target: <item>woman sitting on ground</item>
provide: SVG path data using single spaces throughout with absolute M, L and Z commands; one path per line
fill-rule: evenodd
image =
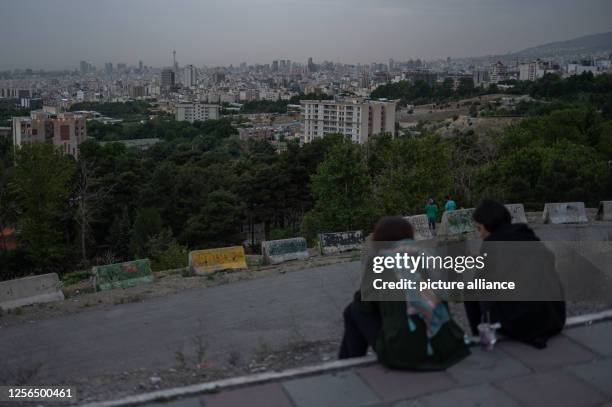
M 491 272 L 505 280 L 522 280 L 522 288 L 532 296 L 551 299 L 550 301 L 485 301 L 465 303 L 466 312 L 474 335 L 478 334 L 478 325 L 482 322 L 501 323 L 500 333 L 511 338 L 544 349 L 549 338 L 561 332 L 566 321 L 566 309 L 561 284 L 555 269 L 554 255 L 542 244 L 501 244 L 497 242 L 536 242 L 540 241 L 531 228 L 524 224 L 512 224 L 511 214 L 505 206 L 492 200 L 483 200 L 474 211 L 473 218 L 483 242 L 482 252 L 488 252 L 490 258 L 491 252 L 501 253 L 500 260 L 489 270 L 485 269 L 485 273 Z
M 362 292 L 358 291 L 344 312 L 344 334 L 339 355 L 340 359 L 365 356 L 369 346 L 373 348 L 382 364 L 392 368 L 422 370 L 443 370 L 470 354 L 465 344 L 463 331 L 450 317 L 447 306 L 432 293 L 411 293 L 412 297 L 405 297 L 402 291 L 401 298 L 391 301 L 362 301 Z M 372 257 L 380 251 L 380 246 L 384 245 L 387 251 L 398 253 L 413 249 L 413 229 L 410 223 L 401 217 L 386 217 L 379 221 L 366 246 L 365 273 L 372 273 Z M 364 281 L 371 281 L 371 275 L 364 274 Z

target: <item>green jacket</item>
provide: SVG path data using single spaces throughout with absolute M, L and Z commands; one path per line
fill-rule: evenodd
M 437 219 L 438 213 L 438 208 L 436 204 L 432 203 L 433 204 L 427 204 L 425 207 L 426 212 L 428 219 Z
M 366 312 L 379 312 L 382 319 L 382 328 L 376 343 L 375 349 L 380 363 L 390 368 L 427 371 L 444 370 L 468 356 L 470 352 L 464 341 L 464 331 L 452 320 L 443 325 L 431 341 L 434 355 L 427 355 L 427 345 L 428 341 L 425 323 L 417 318 L 412 319 L 416 321 L 416 330 L 411 333 L 408 324 L 405 302 L 364 302 L 359 299 L 361 311 Z

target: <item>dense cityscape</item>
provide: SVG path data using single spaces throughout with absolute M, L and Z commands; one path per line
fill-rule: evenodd
M 173 66 L 161 68 L 147 66 L 141 60 L 134 64 L 108 62 L 99 68 L 87 61 L 81 61 L 77 70 L 56 72 L 34 71 L 30 69 L 0 72 L 0 95 L 3 105 L 44 112 L 44 117 L 58 115 L 70 122 L 70 138 L 54 137 L 56 145 L 64 145 L 65 151 L 76 156 L 78 144 L 86 139 L 85 128 L 81 119 L 108 124 L 121 123 L 122 119 L 105 115 L 93 109 L 75 109 L 79 106 L 93 106 L 97 103 L 151 102 L 156 113 L 173 116 L 178 121 L 202 121 L 246 113 L 251 125 L 240 131 L 241 139 L 256 138 L 269 140 L 281 149 L 290 139 L 304 143 L 331 133 L 344 133 L 361 143 L 367 142 L 369 136 L 385 133 L 395 134 L 396 114 L 409 107 L 386 99 L 372 100 L 371 96 L 379 86 L 387 84 L 424 82 L 431 86 L 446 86 L 455 91 L 461 86 L 469 93 L 476 89 L 489 93 L 511 89 L 514 81 L 536 81 L 549 73 L 565 77 L 587 73 L 598 75 L 612 71 L 612 57 L 607 52 L 582 51 L 540 58 L 506 57 L 495 60 L 490 57 L 451 60 L 426 61 L 419 59 L 352 65 L 327 61 L 315 62 L 311 56 L 306 63 L 282 59 L 266 64 L 241 63 L 237 66 L 217 67 L 197 67 L 191 64 L 181 65 L 177 59 L 176 51 L 172 52 Z M 12 136 L 15 146 L 38 135 L 25 132 L 26 123 L 43 120 L 42 116 L 33 114 L 30 120 L 16 119 L 12 126 L 14 130 Z M 355 107 L 355 120 L 339 122 L 351 105 Z M 309 99 L 333 99 L 332 103 L 301 102 L 303 95 L 310 95 Z M 380 107 L 371 117 L 356 112 L 374 106 Z M 272 126 L 268 113 L 281 114 Z M 11 125 L 1 128 L 6 136 Z M 141 145 L 148 146 L 153 140 L 145 141 Z M 375 124 L 367 128 L 366 120 Z
M 609 1 L 545 0 L 223 0 L 104 0 L 21 0 L 0 5 L 0 99 L 0 402 L 117 407 L 137 406 L 198 407 L 259 406 L 263 407 L 484 406 L 610 406 L 612 367 L 612 39 Z

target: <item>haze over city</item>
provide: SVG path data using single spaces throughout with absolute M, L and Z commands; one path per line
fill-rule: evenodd
M 437 0 L 433 2 L 424 0 L 232 0 L 220 1 L 176 0 L 171 2 L 159 0 L 58 0 L 52 1 L 36 0 L 4 1 L 0 5 L 3 22 L 0 26 L 0 69 L 32 68 L 37 69 L 73 69 L 83 58 L 101 66 L 105 61 L 135 63 L 139 60 L 150 66 L 171 65 L 171 50 L 176 49 L 180 62 L 211 66 L 248 63 L 267 63 L 276 58 L 304 61 L 311 55 L 314 59 L 353 63 L 413 58 L 436 59 L 500 54 L 542 44 L 611 30 L 612 3 L 607 0 Z

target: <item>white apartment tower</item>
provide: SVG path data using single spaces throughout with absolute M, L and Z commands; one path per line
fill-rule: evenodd
M 195 102 L 191 103 L 180 103 L 176 105 L 176 121 L 187 121 L 191 123 L 195 121 L 203 121 L 219 119 L 220 114 L 219 113 L 220 109 L 219 105 L 199 103 L 200 102 Z
M 183 75 L 183 85 L 186 87 L 192 88 L 196 86 L 197 84 L 197 73 L 196 68 L 192 65 L 188 65 L 184 68 Z
M 496 84 L 500 82 L 504 81 L 508 79 L 508 75 L 507 68 L 501 61 L 499 61 L 492 65 L 490 69 L 490 83 Z
M 338 100 L 304 100 L 300 102 L 302 106 L 304 118 L 304 141 L 309 142 L 329 134 L 340 133 L 350 137 L 353 142 L 364 143 L 373 135 L 387 133 L 395 136 L 395 121 L 396 101 L 382 101 L 366 100 L 357 98 Z

